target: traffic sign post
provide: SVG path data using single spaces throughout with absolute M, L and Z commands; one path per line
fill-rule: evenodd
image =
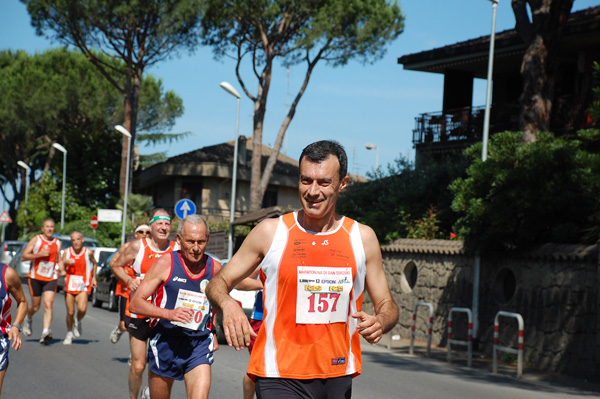
M 99 223 L 98 220 L 97 216 L 93 215 L 95 216 L 92 216 L 90 221 L 90 225 L 94 230 L 94 232 L 97 228 Z
M 196 213 L 196 206 L 194 202 L 188 199 L 181 199 L 176 203 L 175 208 L 175 212 L 176 216 L 182 220 L 187 216 Z
M 0 215 L 0 223 L 12 223 L 12 220 L 9 215 L 7 211 L 5 209 Z

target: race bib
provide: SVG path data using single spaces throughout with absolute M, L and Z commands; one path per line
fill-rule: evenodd
M 55 270 L 55 264 L 54 262 L 44 261 L 40 261 L 38 265 L 37 272 L 37 274 L 43 277 L 50 278 L 52 278 L 53 274 Z
M 172 321 L 171 323 L 175 325 L 196 331 L 198 330 L 202 331 L 206 328 L 206 324 L 210 313 L 210 305 L 208 299 L 204 293 L 181 289 L 178 292 L 175 308 L 182 307 L 191 309 L 195 312 L 192 321 L 188 323 L 176 322 Z
M 70 291 L 85 291 L 85 285 L 83 276 L 75 275 L 70 275 L 69 278 L 68 288 L 66 288 Z
M 297 273 L 296 324 L 326 324 L 347 321 L 350 292 L 352 288 L 352 268 L 297 266 Z

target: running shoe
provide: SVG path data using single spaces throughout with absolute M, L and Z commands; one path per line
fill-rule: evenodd
M 24 320 L 22 329 L 23 333 L 27 336 L 31 336 L 32 334 L 32 320 L 26 317 Z
M 130 353 L 128 360 L 128 365 L 131 366 L 132 364 L 132 357 Z
M 51 331 L 46 333 L 43 333 L 39 341 L 41 344 L 45 344 L 45 345 L 49 344 L 52 340 L 53 339 Z
M 111 331 L 110 336 L 110 341 L 114 344 L 116 344 L 119 340 L 123 332 L 124 331 L 121 331 L 118 325 L 117 325 L 114 330 Z
M 150 397 L 149 386 L 147 386 L 143 389 L 141 399 L 150 399 Z
M 73 333 L 76 338 L 79 338 L 82 334 L 82 325 L 81 321 L 77 321 L 77 319 L 74 323 Z
M 73 334 L 70 332 L 68 332 L 64 340 L 63 341 L 63 345 L 70 345 L 72 344 Z

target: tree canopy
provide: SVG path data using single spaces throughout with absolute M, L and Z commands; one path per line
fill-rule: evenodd
M 124 126 L 131 134 L 131 148 L 133 152 L 138 124 L 138 111 L 140 91 L 145 68 L 177 54 L 181 49 L 193 49 L 197 42 L 197 29 L 199 25 L 201 0 L 136 0 L 130 1 L 114 0 L 20 0 L 26 5 L 37 33 L 79 49 L 114 87 L 122 94 L 124 102 Z M 124 194 L 128 143 L 126 137 L 122 143 L 120 182 L 120 193 Z M 112 58 L 120 59 L 123 63 L 117 64 L 106 61 Z
M 0 165 L 0 174 L 16 195 L 10 196 L 4 189 L 5 185 L 0 186 L 3 195 L 10 204 L 12 219 L 16 217 L 16 204 L 24 199 L 26 173 L 17 166 L 17 161 L 23 161 L 30 166 L 33 172 L 30 177 L 32 182 L 40 178 L 40 174 L 46 173 L 56 177 L 62 174 L 62 154 L 57 152 L 51 145 L 58 142 L 68 150 L 67 177 L 70 198 L 81 205 L 93 208 L 113 206 L 117 199 L 115 195 L 118 182 L 120 145 L 122 138 L 113 128 L 116 121 L 121 120 L 124 112 L 120 94 L 86 59 L 82 54 L 61 48 L 30 56 L 23 51 L 4 51 L 0 52 L 0 112 L 0 155 L 4 161 Z M 182 102 L 173 92 L 164 92 L 162 81 L 149 77 L 143 80 L 140 98 L 141 124 L 149 129 L 169 127 L 182 112 Z M 35 224 L 36 220 L 30 219 L 25 224 Z M 119 60 L 104 60 L 119 64 Z M 55 219 L 58 214 L 50 213 Z
M 522 143 L 521 132 L 507 132 L 494 134 L 490 142 L 488 159 L 483 163 L 479 158 L 481 144 L 472 145 L 466 152 L 474 161 L 467 170 L 468 177 L 458 179 L 452 183 L 451 188 L 455 196 L 451 207 L 460 215 L 456 225 L 459 236 L 464 238 L 468 249 L 484 254 L 497 253 L 509 250 L 526 250 L 537 244 L 552 242 L 561 243 L 592 243 L 598 241 L 597 231 L 594 227 L 596 223 L 590 217 L 600 211 L 598 200 L 600 193 L 600 155 L 591 151 L 600 136 L 600 132 L 596 130 L 579 131 L 577 138 L 555 137 L 549 133 L 538 133 L 536 143 Z
M 236 76 L 245 94 L 254 104 L 253 135 L 253 145 L 251 167 L 250 210 L 260 207 L 287 129 L 295 114 L 297 106 L 307 87 L 312 73 L 318 62 L 323 61 L 333 66 L 341 66 L 354 59 L 364 63 L 373 62 L 383 56 L 386 44 L 395 39 L 402 31 L 404 18 L 397 3 L 390 4 L 387 0 L 365 0 L 357 1 L 335 0 L 258 0 L 250 2 L 245 0 L 207 0 L 202 25 L 203 43 L 212 46 L 216 57 L 229 56 L 236 60 Z M 272 152 L 261 175 L 261 161 L 263 128 L 274 63 L 278 59 L 286 66 L 304 65 L 304 78 L 279 129 Z M 249 89 L 257 84 L 256 93 Z

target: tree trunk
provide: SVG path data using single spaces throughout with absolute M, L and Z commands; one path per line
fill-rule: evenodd
M 520 99 L 521 109 L 519 123 L 523 133 L 523 142 L 534 142 L 538 131 L 549 131 L 555 88 L 555 84 L 558 60 L 558 46 L 572 7 L 573 0 L 512 0 L 512 7 L 517 21 L 516 30 L 527 45 L 521 67 L 521 73 L 523 84 L 523 89 Z M 529 19 L 526 8 L 527 3 L 531 7 L 532 20 Z
M 267 101 L 272 75 L 272 58 L 267 57 L 267 60 L 259 81 L 259 85 L 257 95 L 254 103 L 253 134 L 252 146 L 253 150 L 252 155 L 250 190 L 250 211 L 256 210 L 262 208 L 262 201 L 266 187 L 261 187 L 261 178 L 262 140 Z

